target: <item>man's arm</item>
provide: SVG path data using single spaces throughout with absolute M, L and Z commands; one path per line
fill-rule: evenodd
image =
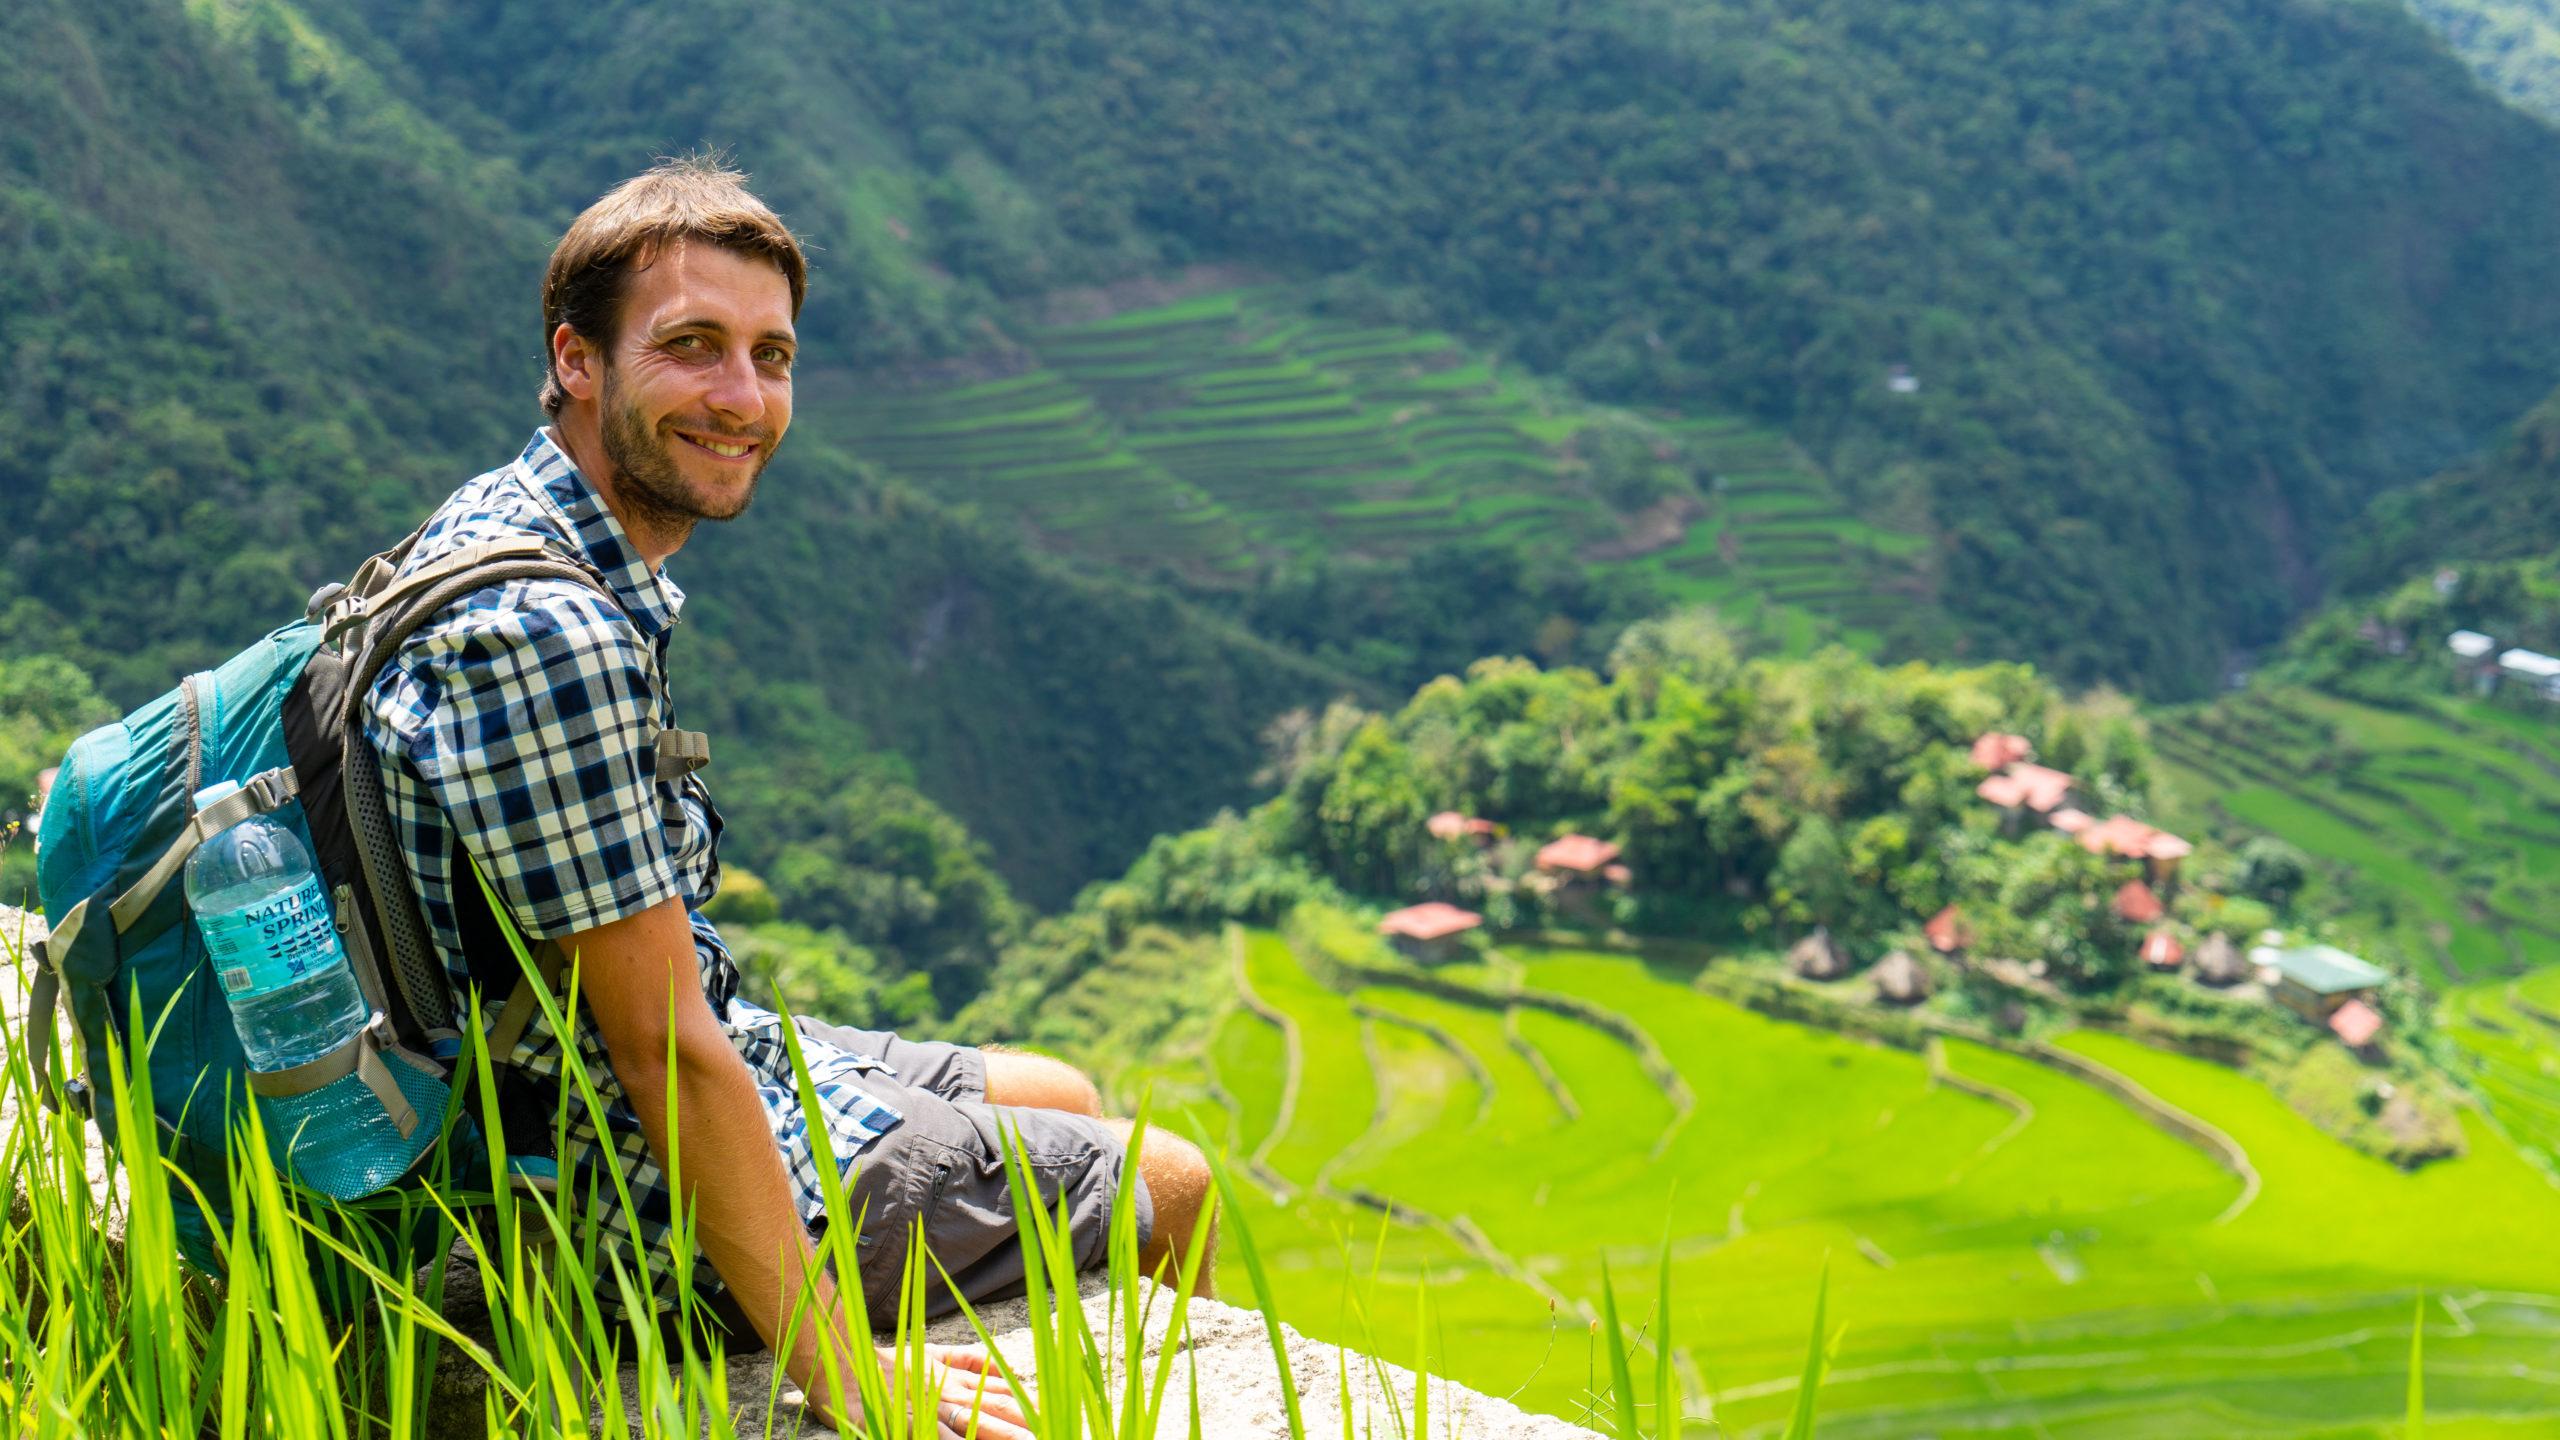
M 668 1126 L 670 1094 L 682 1133 L 682 1197 L 694 1207 L 698 1240 L 729 1291 L 793 1380 L 832 1416 L 835 1409 L 817 1353 L 818 1343 L 833 1345 L 849 1408 L 858 1402 L 852 1363 L 877 1360 L 850 1352 L 832 1280 L 815 1264 L 814 1245 L 801 1222 L 779 1152 L 751 1075 L 715 1018 L 700 988 L 692 934 L 682 900 L 673 899 L 560 940 L 565 952 L 577 957 L 582 998 L 600 1029 L 614 1073 L 637 1111 L 653 1153 L 663 1165 L 676 1152 Z M 999 1379 L 990 1379 L 978 1433 L 984 1437 L 1015 1436 L 1021 1417 Z M 805 1283 L 813 1289 L 822 1323 L 802 1323 L 787 1357 L 777 1342 Z M 956 1401 L 964 1417 L 980 1377 L 949 1376 L 941 1408 L 947 1426 Z M 947 1365 L 979 1371 L 967 1353 L 936 1352 Z

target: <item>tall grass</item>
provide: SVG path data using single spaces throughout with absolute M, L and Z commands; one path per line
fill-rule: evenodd
M 179 1207 L 203 1204 L 149 1122 L 118 1127 L 122 1186 L 101 1196 L 87 1182 L 83 1121 L 37 1096 L 27 1046 L 51 1040 L 5 1026 L 0 1068 L 15 1117 L 0 1147 L 11 1212 L 0 1238 L 0 1278 L 15 1301 L 0 1307 L 0 1428 L 24 1436 L 413 1437 L 428 1434 L 439 1369 L 478 1378 L 479 1427 L 492 1436 L 740 1436 L 724 1338 L 694 1299 L 694 1217 L 679 1205 L 666 1243 L 640 1256 L 615 1241 L 609 1219 L 639 1213 L 618 1171 L 563 1167 L 555 1190 L 490 1181 L 508 1175 L 490 1057 L 466 1051 L 440 1143 L 419 1183 L 345 1206 L 302 1192 L 266 1162 L 230 1166 L 220 1281 L 194 1273 L 177 1257 Z M 1028 1343 L 994 1359 L 1038 1436 L 1122 1440 L 1202 1431 L 1198 1368 L 1174 1391 L 1212 1217 L 1220 1213 L 1263 1315 L 1290 1436 L 1304 1440 L 1308 1427 L 1263 1258 L 1234 1198 L 1239 1181 L 1218 1158 L 1216 1188 L 1173 1276 L 1143 1274 L 1132 1200 L 1138 1166 L 1124 1166 L 1101 1299 L 1083 1304 L 1065 1212 L 1045 1210 L 1018 1146 L 1009 1155 L 1030 1306 Z M 934 1436 L 938 1365 L 925 1347 L 927 1295 L 946 1284 L 917 1231 L 892 1323 L 876 1336 L 858 1300 L 829 1316 L 805 1287 L 786 1322 L 784 1353 L 803 1326 L 840 1326 L 850 1364 L 828 1345 L 822 1385 L 865 1440 Z M 819 1244 L 837 1276 L 857 1275 L 861 1224 L 841 1162 L 815 1126 L 828 1221 Z M 122 1117 L 154 1114 L 147 1056 L 110 1042 L 93 1075 Z M 1429 1400 L 1431 1312 L 1426 1299 L 1417 1335 L 1413 1391 L 1393 1427 L 1412 1440 L 1449 1426 Z M 488 1315 L 476 1339 L 443 1315 L 448 1252 L 477 1277 Z M 571 1051 L 554 1126 L 564 1134 L 572 1114 L 603 1115 L 603 1095 Z M 604 1297 L 647 1315 L 653 1273 L 674 1275 L 682 1311 L 666 1326 L 617 1321 Z M 777 1366 L 754 1435 L 789 1434 L 801 1425 Z M 269 1154 L 258 1108 L 234 1106 L 233 1154 Z M 1679 1433 L 1666 1330 L 1653 1434 Z M 794 1026 L 784 1025 L 804 1105 L 815 1096 Z M 567 997 L 542 1001 L 563 1032 L 577 1003 L 574 966 Z M 1341 1367 L 1346 1436 L 1352 1391 L 1348 1356 Z M 135 1014 L 130 1032 L 148 1038 L 153 1017 Z M 1658 1313 L 1670 1313 L 1666 1254 Z M 1621 1440 L 1635 1440 L 1631 1409 L 1622 1411 Z M 970 1329 L 988 1339 L 979 1315 L 964 1307 Z M 23 970 L 14 935 L 0 949 Z M 681 1145 L 665 1167 L 681 1179 Z M 401 1256 L 435 1257 L 414 1272 Z

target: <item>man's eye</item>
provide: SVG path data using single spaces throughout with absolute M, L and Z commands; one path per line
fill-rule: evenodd
M 700 349 L 703 344 L 701 337 L 694 335 L 681 335 L 668 342 L 670 348 L 683 349 Z
M 759 357 L 764 363 L 781 366 L 788 366 L 791 360 L 790 353 L 778 347 L 766 347 L 759 352 Z

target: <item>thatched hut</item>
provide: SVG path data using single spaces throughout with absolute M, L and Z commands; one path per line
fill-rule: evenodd
M 2236 944 L 2220 932 L 2213 932 L 2206 937 L 2195 952 L 2192 970 L 2197 979 L 2207 984 L 2225 987 L 2239 983 L 2250 976 L 2252 968 Z
M 1908 951 L 1896 950 L 1879 962 L 1872 973 L 1876 996 L 1883 1002 L 1898 1005 L 1915 1005 L 1929 997 L 1932 987 L 1927 973 Z
M 1826 927 L 1818 927 L 1789 949 L 1786 958 L 1787 968 L 1800 978 L 1819 981 L 1837 980 L 1849 973 L 1854 966 L 1846 950 L 1830 934 Z

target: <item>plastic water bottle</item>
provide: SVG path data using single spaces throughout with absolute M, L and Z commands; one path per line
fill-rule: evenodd
M 253 1071 L 273 1072 L 307 1063 L 338 1047 L 367 1024 L 371 1013 L 347 962 L 328 907 L 323 881 L 299 837 L 271 817 L 260 815 L 244 820 L 205 841 L 185 863 L 184 888 Z M 195 798 L 199 812 L 240 788 L 228 781 L 205 787 Z M 369 1093 L 359 1098 L 380 1111 Z

